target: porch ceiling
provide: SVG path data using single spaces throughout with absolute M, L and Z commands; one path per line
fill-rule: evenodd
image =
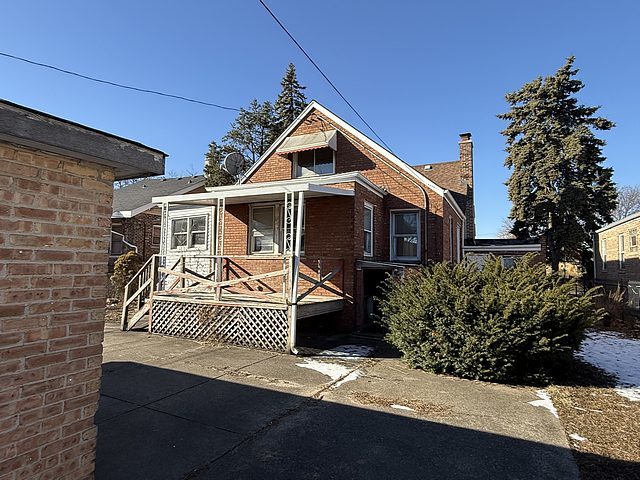
M 354 196 L 356 192 L 352 189 L 345 189 L 309 183 L 300 182 L 285 185 L 261 184 L 248 184 L 238 185 L 232 190 L 208 192 L 204 193 L 166 196 L 153 198 L 154 203 L 162 203 L 196 205 L 216 205 L 218 199 L 224 199 L 227 205 L 231 204 L 252 203 L 274 201 L 279 201 L 283 199 L 285 193 L 291 193 L 304 192 L 306 198 L 330 196 Z

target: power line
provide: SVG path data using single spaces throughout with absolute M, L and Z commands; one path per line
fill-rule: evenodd
M 21 57 L 2 52 L 0 52 L 0 56 L 2 56 L 27 63 L 56 71 L 62 73 L 78 77 L 86 80 L 144 93 L 152 94 L 175 99 L 231 111 L 241 111 L 237 108 L 221 105 L 191 98 L 148 89 L 140 88 L 122 84 L 89 76 L 47 64 L 38 62 Z
M 366 121 L 349 101 L 345 97 L 328 77 L 311 57 L 276 16 L 263 0 L 258 0 L 262 5 L 289 37 L 324 78 L 329 84 L 358 117 L 369 129 L 382 144 L 391 152 L 390 148 L 376 132 Z

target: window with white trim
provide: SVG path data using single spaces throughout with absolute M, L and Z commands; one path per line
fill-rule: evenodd
M 268 206 L 255 206 L 251 208 L 250 249 L 250 253 L 259 253 L 263 254 L 270 253 L 274 253 L 274 243 L 275 205 Z
M 618 251 L 619 267 L 620 269 L 624 269 L 625 265 L 625 253 L 624 234 L 620 234 L 618 237 Z
M 629 249 L 632 253 L 633 252 L 637 251 L 638 247 L 638 236 L 637 229 L 633 229 L 629 230 Z
M 153 225 L 152 228 L 152 245 L 155 246 L 159 246 L 161 241 L 161 225 Z
M 602 263 L 602 270 L 605 271 L 607 270 L 607 252 L 606 247 L 607 249 L 607 244 L 606 239 L 602 239 L 601 241 L 600 248 L 600 252 Z
M 401 212 L 392 212 L 391 225 L 391 253 L 392 259 L 397 260 L 414 261 L 419 259 L 419 250 L 420 246 L 419 235 L 419 211 L 403 211 Z
M 327 175 L 335 173 L 335 153 L 333 149 L 326 147 L 324 148 L 315 149 L 298 152 L 293 154 L 294 158 L 294 173 L 295 177 L 300 177 L 318 175 Z
M 456 231 L 457 233 L 456 239 L 457 243 L 456 255 L 456 259 L 458 263 L 461 261 L 462 253 L 462 226 L 458 222 Z
M 200 247 L 206 245 L 206 240 L 207 216 L 193 216 L 195 217 L 175 218 L 171 220 L 171 249 L 192 248 Z
M 449 262 L 453 262 L 454 253 L 453 234 L 453 220 L 451 216 L 449 216 Z
M 363 247 L 364 255 L 369 257 L 373 256 L 373 242 L 374 220 L 374 212 L 373 205 L 366 203 L 364 205 L 364 243 Z

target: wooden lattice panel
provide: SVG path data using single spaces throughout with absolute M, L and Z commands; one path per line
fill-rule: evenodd
M 159 298 L 153 300 L 152 313 L 152 333 L 176 336 L 204 341 L 213 341 L 277 351 L 286 351 L 288 336 L 288 325 L 286 309 L 255 306 L 225 305 L 213 305 L 194 302 L 174 301 Z

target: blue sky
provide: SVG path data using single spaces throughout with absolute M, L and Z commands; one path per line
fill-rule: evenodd
M 503 95 L 537 76 L 553 73 L 572 54 L 586 87 L 579 96 L 584 103 L 603 106 L 600 113 L 616 122 L 617 128 L 603 135 L 608 144 L 604 152 L 619 184 L 638 184 L 639 99 L 638 90 L 640 72 L 639 33 L 640 3 L 632 1 L 483 1 L 434 2 L 326 0 L 322 2 L 271 0 L 267 3 L 396 154 L 411 164 L 453 160 L 457 155 L 457 133 L 470 130 L 474 138 L 477 228 L 480 237 L 496 234 L 509 209 L 505 185 L 503 122 L 495 117 L 507 109 Z M 313 97 L 364 132 L 370 134 L 255 0 L 225 1 L 112 1 L 108 2 L 23 0 L 3 3 L 0 50 L 105 79 L 238 107 L 247 105 L 252 98 L 275 99 L 286 64 L 294 62 L 309 99 Z M 235 113 L 95 84 L 0 57 L 0 97 L 148 144 L 170 153 L 166 171 L 200 170 L 209 140 L 223 136 Z

